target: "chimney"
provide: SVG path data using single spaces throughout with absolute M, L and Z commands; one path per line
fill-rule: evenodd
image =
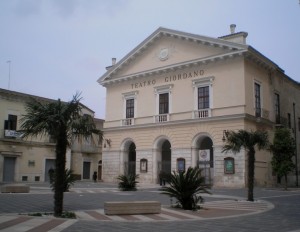
M 230 26 L 230 30 L 231 34 L 234 34 L 235 32 L 236 24 L 231 24 Z
M 112 58 L 112 65 L 107 67 L 106 66 L 106 70 L 108 70 L 112 68 L 116 63 L 116 58 Z
M 248 33 L 246 32 L 237 32 L 235 31 L 236 27 L 236 25 L 235 24 L 231 24 L 230 27 L 230 32 L 232 32 L 228 35 L 223 36 L 219 37 L 221 39 L 236 43 L 245 44 L 246 44 L 246 39 L 248 35 Z

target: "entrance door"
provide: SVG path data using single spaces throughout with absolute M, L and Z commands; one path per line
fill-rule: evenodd
M 162 158 L 161 169 L 163 173 L 170 174 L 171 172 L 171 143 L 170 145 L 169 141 L 165 141 L 162 146 Z
M 199 166 L 202 170 L 202 173 L 201 173 L 205 178 L 205 184 L 211 185 L 212 186 L 213 185 L 214 173 L 214 164 L 213 145 L 212 140 L 208 137 L 202 137 L 204 138 L 200 138 L 198 142 L 199 146 Z
M 3 181 L 6 182 L 14 182 L 15 172 L 15 167 L 16 157 L 4 157 L 4 161 L 3 174 Z
M 129 146 L 128 161 L 128 174 L 131 175 L 135 175 L 136 173 L 136 147 L 134 143 L 131 143 L 130 148 Z
M 88 162 L 84 161 L 83 164 L 83 179 L 90 179 L 90 172 L 91 162 Z
M 102 161 L 101 159 L 98 163 L 98 180 L 102 180 Z
M 45 182 L 49 182 L 50 181 L 49 174 L 49 170 L 52 169 L 54 170 L 55 168 L 55 159 L 46 159 L 45 162 L 45 171 L 44 178 Z

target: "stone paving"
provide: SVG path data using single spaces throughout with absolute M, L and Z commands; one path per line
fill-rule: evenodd
M 28 212 L 53 212 L 53 194 L 47 185 L 32 185 L 30 193 L 26 194 L 0 194 L 0 231 L 23 231 L 40 232 L 49 231 L 53 232 L 101 231 L 157 231 L 232 231 L 287 231 L 300 232 L 300 189 L 285 191 L 278 189 L 255 189 L 255 202 L 248 202 L 244 200 L 246 189 L 212 189 L 213 195 L 204 195 L 206 202 L 202 205 L 203 209 L 197 212 L 177 210 L 170 207 L 170 200 L 164 195 L 159 194 L 159 186 L 140 186 L 139 191 L 126 193 L 118 191 L 116 186 L 107 184 L 79 183 L 70 192 L 65 194 L 64 206 L 65 210 L 74 211 L 78 219 L 60 219 L 49 216 L 37 217 L 26 216 Z M 146 200 L 159 200 L 163 205 L 161 214 L 141 215 L 126 215 L 106 216 L 103 211 L 103 203 L 108 200 Z

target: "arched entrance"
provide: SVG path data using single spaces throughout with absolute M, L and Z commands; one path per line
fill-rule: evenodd
M 98 178 L 96 179 L 101 180 L 102 180 L 102 160 L 99 160 L 98 165 Z
M 157 151 L 156 155 L 157 161 L 157 168 L 156 172 L 157 176 L 156 183 L 161 183 L 162 185 L 162 179 L 164 179 L 165 180 L 171 172 L 171 146 L 170 142 L 166 139 L 164 138 L 162 138 L 158 140 L 157 147 Z
M 136 173 L 136 147 L 134 143 L 132 141 L 130 145 L 129 144 L 128 154 L 128 158 L 127 165 L 125 162 L 125 174 L 135 175 Z
M 213 185 L 214 170 L 214 159 L 213 146 L 213 142 L 209 136 L 205 135 L 200 135 L 196 140 L 196 154 L 197 166 L 204 170 L 202 171 L 202 175 L 206 176 L 205 177 L 205 183 L 211 185 Z
M 161 171 L 167 174 L 170 174 L 171 172 L 171 145 L 169 141 L 167 140 L 163 142 L 161 152 Z

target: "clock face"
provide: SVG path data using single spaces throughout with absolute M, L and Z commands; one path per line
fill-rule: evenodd
M 164 48 L 160 50 L 159 55 L 159 59 L 162 61 L 164 61 L 168 59 L 169 53 L 169 49 L 168 48 Z

